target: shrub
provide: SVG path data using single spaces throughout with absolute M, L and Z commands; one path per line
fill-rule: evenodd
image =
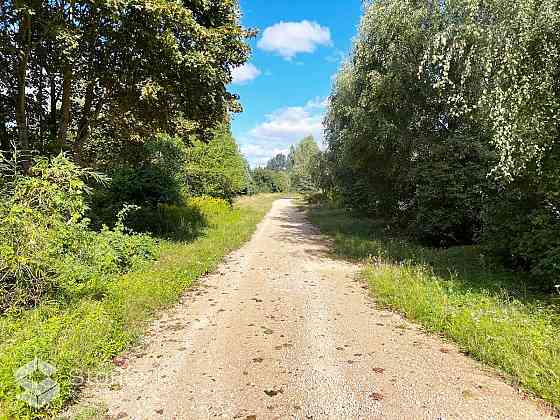
M 247 190 L 249 179 L 245 161 L 228 129 L 223 127 L 216 131 L 213 138 L 207 143 L 195 141 L 193 145 L 187 149 L 185 167 L 183 171 L 185 175 L 186 188 L 189 195 L 194 196 L 207 196 L 221 198 L 231 202 L 235 196 Z
M 485 206 L 484 217 L 484 237 L 485 249 L 501 258 L 506 265 L 515 268 L 529 271 L 537 285 L 553 290 L 553 285 L 558 284 L 558 274 L 560 270 L 560 217 L 559 208 L 539 194 L 523 192 L 514 185 L 508 185 L 506 190 L 490 197 Z
M 99 229 L 103 224 L 114 226 L 117 221 L 117 215 L 125 205 L 131 205 L 148 208 L 153 210 L 161 204 L 178 204 L 182 202 L 181 195 L 184 184 L 183 175 L 186 147 L 180 138 L 160 134 L 147 141 L 142 147 L 140 162 L 126 164 L 112 168 L 109 172 L 111 179 L 107 184 L 98 186 L 93 195 L 90 215 L 95 226 Z
M 130 235 L 125 233 L 122 223 L 112 230 L 104 227 L 99 234 L 89 229 L 89 220 L 82 218 L 87 209 L 85 196 L 89 192 L 84 179 L 91 177 L 102 180 L 100 175 L 78 167 L 62 154 L 49 161 L 42 158 L 36 161 L 29 174 L 17 176 L 3 192 L 0 204 L 0 312 L 16 306 L 36 305 L 44 296 L 58 294 L 70 299 L 73 294 L 84 292 L 92 288 L 98 293 L 100 282 L 106 282 L 110 275 L 125 272 L 139 262 L 153 257 L 155 253 L 155 241 L 144 235 Z
M 212 197 L 195 197 L 188 199 L 187 204 L 193 208 L 196 209 L 205 217 L 210 220 L 216 220 L 221 214 L 225 214 L 231 211 L 232 207 L 230 203 L 223 199 Z
M 187 203 L 188 197 L 199 196 L 207 196 L 220 198 L 232 203 L 234 196 L 247 191 L 248 174 L 245 162 L 235 142 L 228 129 L 222 127 L 214 133 L 214 137 L 207 143 L 194 139 L 188 147 L 181 138 L 159 135 L 144 144 L 140 162 L 120 166 L 110 172 L 111 180 L 106 187 L 101 187 L 95 191 L 91 214 L 95 226 L 100 229 L 103 224 L 114 226 L 117 221 L 117 216 L 124 207 L 129 209 L 123 220 L 127 227 L 139 232 L 149 232 L 161 237 L 186 240 L 196 237 L 205 225 L 205 219 L 198 210 Z
M 186 241 L 196 238 L 207 225 L 207 220 L 199 208 L 190 204 L 190 200 L 186 200 L 183 204 L 178 205 L 161 203 L 154 207 L 136 207 L 125 215 L 122 222 L 129 228 L 136 232 L 148 232 L 159 237 L 170 239 Z

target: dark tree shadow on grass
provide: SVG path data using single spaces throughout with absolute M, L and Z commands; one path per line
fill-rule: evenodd
M 135 211 L 126 218 L 125 225 L 136 232 L 148 233 L 158 238 L 181 242 L 190 242 L 195 240 L 202 235 L 208 226 L 208 220 L 198 207 L 186 205 L 172 205 L 162 204 L 155 207 L 144 207 Z
M 453 281 L 456 286 L 466 293 L 470 291 L 487 293 L 493 296 L 504 297 L 504 294 L 521 302 L 547 308 L 560 316 L 560 299 L 556 296 L 544 292 L 524 273 L 509 271 L 483 253 L 479 246 L 452 247 L 447 249 L 424 247 L 403 236 L 391 232 L 386 221 L 363 218 L 343 210 L 316 207 L 311 209 L 308 214 L 312 222 L 319 226 L 321 232 L 333 238 L 332 252 L 336 255 L 355 260 L 371 259 L 385 261 L 396 264 L 407 264 L 430 267 L 434 274 L 444 280 Z

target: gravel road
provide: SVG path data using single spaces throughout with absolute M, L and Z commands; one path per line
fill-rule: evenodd
M 98 403 L 108 409 L 109 418 L 156 419 L 284 419 L 530 419 L 549 418 L 537 403 L 523 396 L 482 365 L 459 353 L 453 345 L 426 334 L 397 314 L 377 309 L 364 284 L 355 279 L 359 267 L 330 257 L 326 253 L 328 244 L 290 199 L 277 200 L 250 242 L 229 256 L 216 272 L 204 278 L 175 308 L 160 315 L 149 331 L 142 346 L 117 360 L 118 367 L 109 383 L 86 387 L 80 407 Z

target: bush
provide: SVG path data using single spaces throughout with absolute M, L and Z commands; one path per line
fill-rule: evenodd
M 159 135 L 144 144 L 141 158 L 139 163 L 123 165 L 110 171 L 111 179 L 107 186 L 99 188 L 95 191 L 91 214 L 95 226 L 100 229 L 103 224 L 114 226 L 117 221 L 117 216 L 124 207 L 128 209 L 123 220 L 127 227 L 139 232 L 149 232 L 161 237 L 182 240 L 190 240 L 197 236 L 206 223 L 199 211 L 188 204 L 189 197 L 198 196 L 208 196 L 222 199 L 231 203 L 235 196 L 247 191 L 248 175 L 245 162 L 233 138 L 227 129 L 223 127 L 214 133 L 214 137 L 207 143 L 195 139 L 188 147 L 180 138 L 163 135 Z
M 316 192 L 311 192 L 313 193 L 309 193 L 305 194 L 305 200 L 309 205 L 313 206 L 321 204 L 329 205 L 330 201 L 329 197 L 324 193 Z
M 198 207 L 190 204 L 190 200 L 185 199 L 184 204 L 159 204 L 154 207 L 135 207 L 123 217 L 123 223 L 129 228 L 136 232 L 148 232 L 159 237 L 184 241 L 188 241 L 196 238 L 207 225 L 207 221 L 205 217 Z
M 75 165 L 62 154 L 50 161 L 43 159 L 37 160 L 27 176 L 17 176 L 8 189 L 4 189 L 0 203 L 0 300 L 0 312 L 18 306 L 35 305 L 47 295 L 58 295 L 65 298 L 91 290 L 99 294 L 99 284 L 107 281 L 108 276 L 125 272 L 141 261 L 153 258 L 155 251 L 155 242 L 147 236 L 126 234 L 121 223 L 114 229 L 103 228 L 99 234 L 89 229 L 89 220 L 82 218 L 87 208 L 85 197 L 88 191 L 84 178 L 91 177 L 101 180 L 101 176 Z
M 186 147 L 180 138 L 160 134 L 149 140 L 142 147 L 142 156 L 139 163 L 132 163 L 113 168 L 109 171 L 110 181 L 103 185 L 99 185 L 93 195 L 90 215 L 95 226 L 100 229 L 103 224 L 114 226 L 117 221 L 117 216 L 126 204 L 146 208 L 150 211 L 154 211 L 160 204 L 182 204 L 182 190 L 184 186 L 183 174 L 185 159 Z M 143 230 L 150 231 L 150 223 Z
M 560 220 L 559 209 L 539 194 L 529 193 L 524 193 L 514 185 L 508 185 L 507 190 L 493 196 L 486 204 L 484 214 L 484 244 L 487 251 L 500 257 L 505 264 L 511 267 L 529 271 L 537 285 L 552 290 L 554 285 L 558 284 L 558 274 L 560 270 Z
M 216 131 L 213 138 L 207 143 L 195 141 L 193 145 L 187 149 L 185 166 L 184 170 L 187 193 L 192 196 L 207 196 L 221 198 L 230 202 L 238 195 L 247 190 L 249 177 L 245 161 L 229 131 L 224 127 Z

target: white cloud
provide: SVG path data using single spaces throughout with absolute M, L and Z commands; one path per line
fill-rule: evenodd
M 289 154 L 289 149 L 274 148 L 272 149 L 264 144 L 249 144 L 241 147 L 241 151 L 244 156 L 248 159 L 250 163 L 253 167 L 258 166 L 263 166 L 273 157 L 281 153 L 285 155 Z
M 324 128 L 323 121 L 327 100 L 318 98 L 307 102 L 304 106 L 285 107 L 275 111 L 265 117 L 265 121 L 259 124 L 251 130 L 240 140 L 242 152 L 253 166 L 265 164 L 269 159 L 279 153 L 287 153 L 290 146 L 296 143 L 311 134 L 323 149 Z
M 250 63 L 247 63 L 240 66 L 232 69 L 232 79 L 233 77 L 232 84 L 243 84 L 255 79 L 262 73 L 257 67 Z
M 320 26 L 318 23 L 305 20 L 299 22 L 281 22 L 273 25 L 265 29 L 262 36 L 257 45 L 260 49 L 271 52 L 276 52 L 284 58 L 290 60 L 299 53 L 311 53 L 315 51 L 317 47 L 321 45 L 328 46 L 332 45 L 331 36 L 329 28 Z

